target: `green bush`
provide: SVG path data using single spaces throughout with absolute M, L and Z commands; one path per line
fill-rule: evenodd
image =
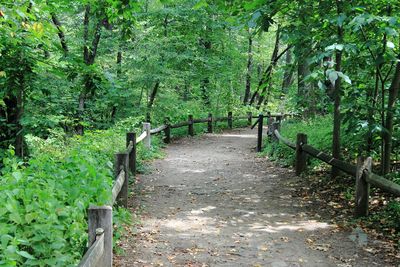
M 87 241 L 87 217 L 86 210 L 90 204 L 103 205 L 110 201 L 113 176 L 113 153 L 125 150 L 125 133 L 134 127 L 138 119 L 119 123 L 111 130 L 86 132 L 84 136 L 77 136 L 67 139 L 55 132 L 46 140 L 32 136 L 27 136 L 31 157 L 25 164 L 16 158 L 12 149 L 8 151 L 7 156 L 3 158 L 3 165 L 0 178 L 0 235 L 1 239 L 0 252 L 0 266 L 75 266 L 83 255 Z M 139 145 L 138 150 L 138 165 L 142 167 L 142 161 L 159 155 L 158 150 L 158 139 L 154 138 L 152 151 L 147 151 Z M 116 216 L 122 213 L 117 211 Z M 122 218 L 115 221 L 124 221 Z

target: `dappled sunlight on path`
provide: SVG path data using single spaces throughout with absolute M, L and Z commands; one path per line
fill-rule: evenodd
M 257 158 L 254 149 L 256 144 L 255 131 L 246 129 L 232 131 L 222 134 L 210 134 L 200 137 L 177 140 L 167 148 L 167 158 L 154 162 L 153 173 L 139 177 L 144 188 L 142 224 L 134 238 L 129 238 L 122 246 L 126 254 L 115 259 L 119 266 L 343 266 L 375 266 L 375 259 L 369 259 L 337 226 L 312 216 L 309 203 L 296 194 L 296 182 L 298 178 L 288 169 L 282 169 L 265 159 Z

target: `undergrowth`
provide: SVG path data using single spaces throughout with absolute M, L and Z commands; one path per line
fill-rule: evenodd
M 26 136 L 31 156 L 27 162 L 23 162 L 16 157 L 12 148 L 8 149 L 7 156 L 3 158 L 3 166 L 0 179 L 0 234 L 1 238 L 0 251 L 0 266 L 75 266 L 83 255 L 87 241 L 87 209 L 90 204 L 97 205 L 103 205 L 110 202 L 113 177 L 113 154 L 125 150 L 125 132 L 134 129 L 138 132 L 139 120 L 130 118 L 121 122 L 111 129 L 102 131 L 87 131 L 84 136 L 75 136 L 67 139 L 62 133 L 53 132 L 49 138 L 43 139 L 33 136 Z M 154 137 L 152 150 L 143 149 L 141 145 L 138 146 L 138 170 L 143 169 L 143 161 L 161 156 L 159 151 L 160 141 Z M 114 217 L 115 223 L 129 223 L 129 217 L 124 209 L 115 209 Z M 116 230 L 115 234 L 119 236 L 120 232 Z
M 383 234 L 392 241 L 397 242 L 397 246 L 400 247 L 400 212 L 400 204 L 399 199 L 386 194 L 382 194 L 378 189 L 371 188 L 371 198 L 370 215 L 357 221 L 370 229 L 374 229 Z M 280 133 L 285 137 L 294 142 L 298 133 L 305 133 L 308 137 L 308 143 L 314 147 L 330 154 L 331 149 L 332 129 L 332 116 L 324 116 L 306 120 L 295 119 L 282 122 Z M 294 166 L 295 156 L 295 151 L 284 144 L 272 142 L 269 138 L 265 138 L 264 143 L 266 144 L 263 151 L 259 155 L 264 156 L 268 155 L 270 159 L 274 160 L 285 166 Z M 310 181 L 315 176 L 319 183 L 314 183 L 323 190 L 325 185 L 331 183 L 329 179 L 329 173 L 330 167 L 321 161 L 313 158 L 309 158 L 309 165 L 306 175 Z M 358 148 L 358 144 L 352 144 L 353 137 L 349 136 L 343 131 L 341 137 L 342 146 L 345 160 L 354 164 Z M 342 195 L 348 207 L 354 207 L 354 190 L 355 182 L 350 185 L 344 182 L 347 179 L 338 179 L 334 182 L 338 184 L 336 189 L 340 191 L 335 193 Z M 400 178 L 399 173 L 394 172 L 385 177 L 399 184 Z M 320 173 L 322 171 L 326 173 L 321 180 Z M 330 196 L 332 199 L 336 196 Z M 318 189 L 314 189 L 317 193 Z

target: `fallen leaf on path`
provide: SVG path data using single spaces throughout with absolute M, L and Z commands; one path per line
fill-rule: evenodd
M 316 245 L 311 245 L 310 248 L 314 250 L 321 251 L 326 251 L 324 252 L 328 251 L 331 247 L 331 245 L 329 244 L 314 244 Z
M 289 242 L 289 238 L 287 237 L 280 237 L 281 241 L 285 242 Z

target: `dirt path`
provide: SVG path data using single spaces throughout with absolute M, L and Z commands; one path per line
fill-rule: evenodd
M 344 232 L 335 226 L 321 220 L 316 220 L 306 202 L 294 194 L 297 179 L 290 170 L 280 168 L 265 159 L 256 158 L 254 148 L 256 143 L 255 130 L 243 129 L 231 131 L 220 135 L 207 135 L 174 141 L 166 150 L 166 159 L 154 161 L 152 174 L 140 176 L 144 189 L 142 223 L 136 236 L 128 238 L 123 245 L 124 255 L 116 257 L 115 262 L 117 266 L 270 266 L 274 267 L 295 266 L 389 266 L 362 246 L 366 242 L 373 243 L 361 234 Z

